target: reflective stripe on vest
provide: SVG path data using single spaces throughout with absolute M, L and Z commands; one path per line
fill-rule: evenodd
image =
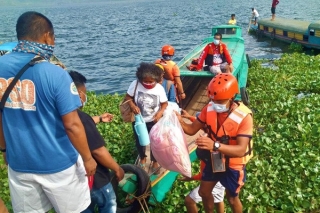
M 212 133 L 214 133 L 209 136 L 214 140 L 218 140 L 224 136 L 229 136 L 229 145 L 235 145 L 237 144 L 236 140 L 237 132 L 239 128 L 239 126 L 243 120 L 248 114 L 252 114 L 251 110 L 247 108 L 244 104 L 240 102 L 240 104 L 237 108 L 233 110 L 223 123 L 217 133 L 217 115 L 216 111 L 214 111 L 212 107 L 212 103 L 209 103 L 207 110 L 207 115 L 206 122 L 207 126 L 211 129 Z M 245 156 L 237 158 L 229 158 L 229 165 L 233 165 L 246 164 L 253 156 L 252 145 L 253 147 L 253 140 L 251 139 L 247 147 L 246 151 Z

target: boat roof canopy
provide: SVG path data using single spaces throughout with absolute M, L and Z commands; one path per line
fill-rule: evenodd
M 307 21 L 297 20 L 292 19 L 278 18 L 278 17 L 273 21 L 272 21 L 269 19 L 262 19 L 258 20 L 258 24 L 267 27 L 272 27 L 278 29 L 279 29 L 290 32 L 305 34 L 308 34 L 308 28 L 311 22 Z
M 315 21 L 317 22 L 313 22 L 309 25 L 309 29 L 311 29 L 320 30 L 320 21 Z
M 213 37 L 215 33 L 221 33 L 223 38 L 230 37 L 241 37 L 242 35 L 242 28 L 236 25 L 219 25 L 212 28 L 212 35 Z

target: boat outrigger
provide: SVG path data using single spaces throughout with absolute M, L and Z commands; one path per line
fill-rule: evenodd
M 312 22 L 308 21 L 289 19 L 277 17 L 273 22 L 269 19 L 264 19 L 258 20 L 258 26 L 251 29 L 257 32 L 258 35 L 264 35 L 268 37 L 280 40 L 288 43 L 292 43 L 292 42 L 300 44 L 308 48 L 320 49 L 320 20 Z

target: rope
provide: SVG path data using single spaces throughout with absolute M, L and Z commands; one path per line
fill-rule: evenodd
M 130 193 L 128 194 L 138 200 L 139 203 L 141 207 L 143 212 L 146 213 L 150 213 L 146 199 L 149 197 L 152 197 L 155 201 L 156 202 L 157 202 L 154 195 L 151 191 L 152 190 L 148 190 L 151 188 L 151 183 L 149 182 L 147 187 L 145 191 L 142 195 L 138 196 L 133 195 L 135 194 L 130 194 Z

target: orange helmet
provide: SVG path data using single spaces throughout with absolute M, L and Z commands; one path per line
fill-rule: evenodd
M 175 51 L 173 47 L 170 45 L 164 45 L 162 48 L 162 55 L 166 55 L 173 56 L 174 55 L 174 51 Z
M 230 99 L 234 97 L 239 91 L 237 79 L 230 73 L 220 73 L 215 76 L 210 82 L 208 86 L 208 95 L 211 99 L 212 100 L 221 100 Z

